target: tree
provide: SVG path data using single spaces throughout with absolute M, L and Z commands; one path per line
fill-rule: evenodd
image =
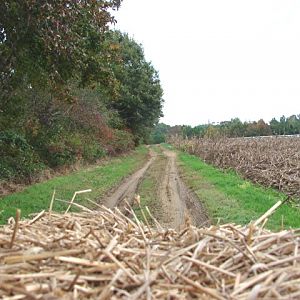
M 213 125 L 209 125 L 206 130 L 204 137 L 207 138 L 211 138 L 211 139 L 215 138 L 219 138 L 221 135 L 220 131 L 218 127 Z
M 270 127 L 273 135 L 280 135 L 281 133 L 280 126 L 280 122 L 277 121 L 276 118 L 272 118 L 272 120 L 270 122 Z
M 245 126 L 241 121 L 239 118 L 233 118 L 235 119 L 231 119 L 231 121 L 227 123 L 228 129 L 228 133 L 230 137 L 240 137 L 244 136 L 245 132 Z
M 127 127 L 131 130 L 136 137 L 136 144 L 141 140 L 147 140 L 153 127 L 157 124 L 159 119 L 162 115 L 163 93 L 160 83 L 158 73 L 151 64 L 145 60 L 144 53 L 142 47 L 126 34 L 118 32 L 111 32 L 110 37 L 112 45 L 119 50 L 120 56 L 120 61 L 115 61 L 112 67 L 115 75 L 119 83 L 119 95 L 113 99 L 108 99 L 108 103 L 109 107 L 117 111 Z
M 2 0 L 0 4 L 0 81 L 2 91 L 9 92 L 11 88 L 20 85 L 23 81 L 27 86 L 42 85 L 47 86 L 52 85 L 54 91 L 61 90 L 67 80 L 80 74 L 80 70 L 88 68 L 95 55 L 99 52 L 104 36 L 109 24 L 115 22 L 110 13 L 110 9 L 116 9 L 120 6 L 121 0 L 93 0 L 85 1 L 77 0 L 73 1 L 63 0 Z
M 293 116 L 288 117 L 286 121 L 287 125 L 288 134 L 298 134 L 300 131 L 300 119 L 298 119 L 296 115 L 291 115 Z
M 285 116 L 283 115 L 284 116 L 280 117 L 280 134 L 282 135 L 286 135 L 287 133 L 287 121 Z
M 151 135 L 151 143 L 154 144 L 158 144 L 166 142 L 167 138 L 169 134 L 170 126 L 163 123 L 160 123 L 156 125 Z

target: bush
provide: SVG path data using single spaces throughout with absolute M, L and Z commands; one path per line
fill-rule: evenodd
M 83 151 L 83 159 L 89 162 L 94 162 L 98 159 L 102 158 L 102 157 L 106 156 L 106 152 L 100 144 L 100 143 L 93 141 L 84 144 Z
M 114 153 L 120 153 L 128 151 L 134 148 L 135 144 L 134 143 L 134 139 L 133 135 L 129 132 L 124 130 L 116 130 L 118 129 L 114 130 L 114 135 L 113 139 L 111 143 L 112 148 Z
M 43 157 L 46 163 L 51 167 L 55 167 L 68 166 L 75 163 L 77 161 L 82 159 L 82 152 L 83 152 L 82 148 L 83 148 L 82 144 L 74 143 L 71 138 L 65 137 L 64 139 L 58 140 L 54 140 L 49 143 L 49 145 L 45 145 L 45 149 L 44 152 Z
M 52 167 L 60 167 L 66 165 L 71 165 L 79 161 L 83 160 L 89 162 L 94 162 L 99 159 L 105 156 L 106 152 L 103 147 L 96 139 L 94 136 L 89 136 L 89 140 L 85 135 L 79 134 L 72 134 L 74 135 L 65 136 L 62 138 L 57 138 L 49 143 L 45 148 L 43 156 L 45 163 Z
M 31 182 L 32 175 L 45 168 L 45 166 L 40 162 L 39 158 L 23 136 L 15 132 L 11 131 L 0 132 L 0 179 L 27 179 Z

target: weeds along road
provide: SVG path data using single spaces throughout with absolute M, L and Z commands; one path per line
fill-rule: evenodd
M 151 146 L 149 149 L 149 158 L 147 162 L 143 167 L 127 178 L 117 187 L 110 193 L 110 195 L 102 200 L 103 204 L 110 208 L 117 206 L 121 207 L 125 205 L 125 200 L 134 206 L 133 199 L 136 194 L 141 195 L 141 206 L 147 206 L 163 227 L 178 229 L 184 224 L 189 222 L 196 226 L 200 226 L 207 225 L 209 220 L 206 212 L 200 201 L 194 193 L 188 189 L 179 174 L 176 162 L 176 153 L 172 151 L 159 146 Z

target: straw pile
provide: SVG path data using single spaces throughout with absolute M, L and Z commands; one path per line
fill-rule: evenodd
M 232 224 L 199 229 L 187 224 L 179 232 L 163 229 L 155 219 L 151 228 L 145 219 L 144 224 L 136 219 L 131 209 L 127 210 L 132 214 L 129 218 L 117 209 L 110 210 L 102 206 L 97 212 L 86 209 L 81 213 L 72 213 L 60 214 L 42 211 L 31 220 L 19 221 L 19 214 L 6 225 L 0 228 L 0 299 L 7 299 L 194 299 L 300 299 L 300 230 L 291 230 L 274 233 L 263 229 L 263 225 L 258 226 L 266 221 L 268 213 L 251 225 L 243 227 Z

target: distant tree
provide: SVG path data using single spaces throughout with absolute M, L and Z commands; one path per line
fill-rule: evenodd
M 194 134 L 194 132 L 192 126 L 188 125 L 183 125 L 182 128 L 182 134 L 184 137 L 188 137 L 189 138 L 193 136 Z
M 176 126 L 172 126 L 169 131 L 170 133 L 170 135 L 174 135 L 183 136 L 182 131 L 182 125 L 174 125 Z
M 267 136 L 272 135 L 272 132 L 270 126 L 266 123 L 265 123 L 263 119 L 260 119 L 257 123 L 257 132 L 259 136 Z
M 271 122 L 270 120 L 270 127 L 273 135 L 280 135 L 281 133 L 280 124 L 279 120 L 278 122 L 275 118 L 272 118 Z
M 280 117 L 280 134 L 282 135 L 286 135 L 287 133 L 287 121 L 285 116 L 283 115 L 284 116 Z
M 233 119 L 232 118 L 230 122 L 228 122 L 228 133 L 230 137 L 241 137 L 245 135 L 245 126 L 238 117 Z
M 158 123 L 153 130 L 152 135 L 151 133 L 151 138 L 150 140 L 152 144 L 158 144 L 166 142 L 168 136 L 170 131 L 170 126 L 163 123 Z
M 217 138 L 221 137 L 221 133 L 220 129 L 216 126 L 212 125 L 209 125 L 206 130 L 204 137 L 207 138 Z
M 193 135 L 197 137 L 202 137 L 204 136 L 207 129 L 208 125 L 198 125 L 194 127 L 193 128 Z
M 296 115 L 292 115 L 286 119 L 287 131 L 288 134 L 296 134 L 300 133 L 300 119 L 298 119 Z

